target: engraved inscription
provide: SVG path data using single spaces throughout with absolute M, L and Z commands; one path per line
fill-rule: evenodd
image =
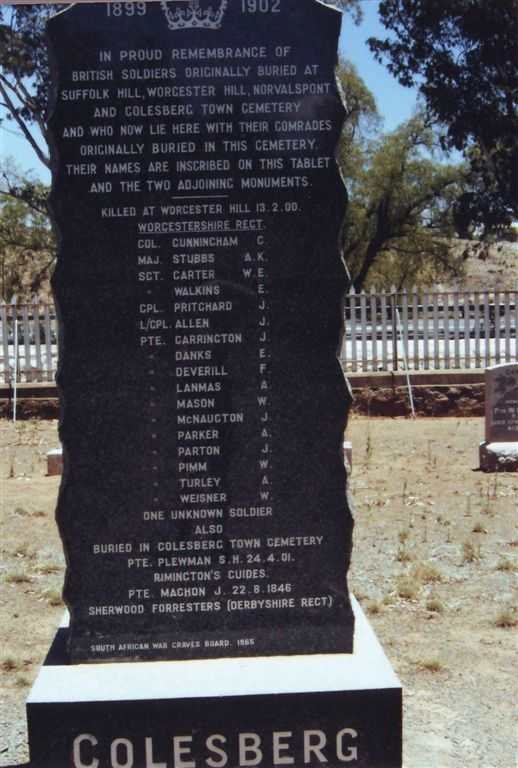
M 336 358 L 340 332 L 340 298 L 344 280 L 336 245 L 346 198 L 334 159 L 343 113 L 334 74 L 339 20 L 337 12 L 309 0 L 247 0 L 222 6 L 225 15 L 183 15 L 169 4 L 119 3 L 69 9 L 50 23 L 57 95 L 51 120 L 54 151 L 53 209 L 62 240 L 54 284 L 64 323 L 64 347 L 59 378 L 65 406 L 61 430 L 68 463 L 58 516 L 69 559 L 66 595 L 72 614 L 72 658 L 77 659 L 145 658 L 254 653 L 351 650 L 352 619 L 346 583 L 351 527 L 339 450 L 346 409 L 346 389 Z M 313 42 L 296 32 L 302 22 L 316 30 Z M 59 42 L 73 34 L 78 51 Z

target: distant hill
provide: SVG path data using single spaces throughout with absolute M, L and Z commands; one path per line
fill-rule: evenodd
M 456 279 L 446 279 L 441 283 L 446 289 L 471 291 L 478 290 L 518 290 L 518 243 L 512 243 L 505 241 L 489 245 L 481 243 L 477 244 L 462 240 L 456 242 L 455 249 L 459 255 L 465 252 L 472 252 L 464 262 L 464 275 Z

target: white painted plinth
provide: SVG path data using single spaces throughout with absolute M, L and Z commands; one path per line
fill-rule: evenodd
M 490 472 L 518 472 L 518 442 L 482 442 L 479 449 L 480 461 L 480 470 Z
M 402 687 L 358 603 L 352 599 L 356 620 L 354 653 L 298 656 L 72 665 L 44 664 L 27 701 L 28 726 L 32 768 L 201 768 L 212 766 L 271 768 L 289 763 L 297 768 L 339 768 L 352 764 L 357 768 L 401 768 L 402 720 Z
M 237 658 L 202 660 L 91 664 L 42 667 L 27 700 L 27 704 L 48 703 L 93 702 L 115 700 L 155 700 L 174 697 L 179 698 L 246 696 L 269 694 L 400 688 L 401 684 L 394 672 L 360 606 L 353 596 L 352 601 L 356 622 L 353 654 L 339 654 Z

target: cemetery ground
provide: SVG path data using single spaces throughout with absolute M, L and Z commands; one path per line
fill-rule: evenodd
M 404 738 L 404 768 L 513 768 L 516 764 L 515 667 L 518 614 L 517 572 L 518 566 L 518 474 L 486 475 L 478 471 L 478 443 L 483 437 L 482 418 L 387 419 L 353 416 L 346 436 L 353 441 L 354 465 L 351 485 L 357 510 L 351 584 L 403 684 L 405 705 Z M 0 423 L 1 530 L 0 595 L 0 663 L 1 667 L 0 766 L 13 766 L 27 761 L 24 702 L 63 611 L 60 595 L 64 561 L 53 515 L 59 478 L 46 476 L 46 451 L 58 445 L 56 421 L 23 421 L 15 425 L 5 420 Z

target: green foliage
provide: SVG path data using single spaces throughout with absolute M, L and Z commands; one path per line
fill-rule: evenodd
M 46 116 L 49 84 L 49 66 L 45 41 L 45 24 L 48 18 L 65 6 L 37 4 L 0 7 L 0 120 L 10 121 L 23 135 L 43 164 L 49 168 Z M 47 203 L 48 189 L 42 184 L 20 174 L 9 161 L 4 161 L 0 170 L 0 288 L 2 301 L 10 301 L 15 294 L 19 300 L 28 300 L 40 292 L 48 293 L 48 279 L 55 255 L 55 244 L 48 217 Z
M 45 201 L 48 191 L 44 185 L 22 177 L 10 168 L 0 171 L 3 183 L 0 189 L 0 299 L 9 302 L 15 294 L 19 300 L 29 300 L 41 291 L 48 292 L 48 281 L 55 254 L 54 238 L 49 223 Z
M 464 172 L 461 167 L 438 162 L 435 158 L 439 142 L 439 136 L 422 114 L 418 114 L 392 133 L 385 135 L 373 135 L 372 129 L 378 127 L 373 101 L 355 84 L 355 92 L 362 96 L 358 101 L 360 114 L 365 109 L 363 126 L 357 112 L 353 112 L 353 129 L 347 126 L 342 140 L 340 154 L 342 170 L 350 196 L 349 205 L 343 231 L 343 253 L 356 289 L 361 291 L 367 284 L 407 286 L 432 282 L 438 274 L 459 273 L 462 266 L 451 257 L 449 239 L 454 233 L 452 208 L 464 188 Z
M 342 171 L 349 184 L 353 184 L 356 178 L 356 169 L 363 164 L 369 140 L 375 136 L 381 130 L 382 120 L 378 112 L 374 96 L 367 87 L 352 63 L 346 60 L 340 62 L 337 74 L 346 111 L 346 116 L 339 149 L 339 160 Z
M 464 236 L 482 228 L 490 232 L 518 217 L 518 118 L 517 111 L 518 73 L 518 0 L 419 0 L 381 0 L 379 7 L 380 18 L 391 35 L 385 39 L 372 39 L 368 42 L 379 60 L 387 62 L 389 69 L 403 85 L 417 87 L 424 98 L 431 117 L 447 126 L 444 145 L 464 152 L 470 166 L 466 189 L 455 203 L 456 226 Z
M 0 8 L 0 102 L 7 119 L 15 123 L 35 152 L 39 160 L 48 167 L 49 160 L 46 142 L 47 129 L 45 115 L 48 98 L 49 78 L 49 66 L 44 36 L 46 20 L 62 6 L 42 5 L 19 5 Z M 36 125 L 39 129 L 44 139 L 42 143 L 34 129 Z
M 345 13 L 351 14 L 353 20 L 355 24 L 359 24 L 363 17 L 361 5 L 361 0 L 324 0 L 324 2 L 328 2 L 332 5 L 337 7 Z

